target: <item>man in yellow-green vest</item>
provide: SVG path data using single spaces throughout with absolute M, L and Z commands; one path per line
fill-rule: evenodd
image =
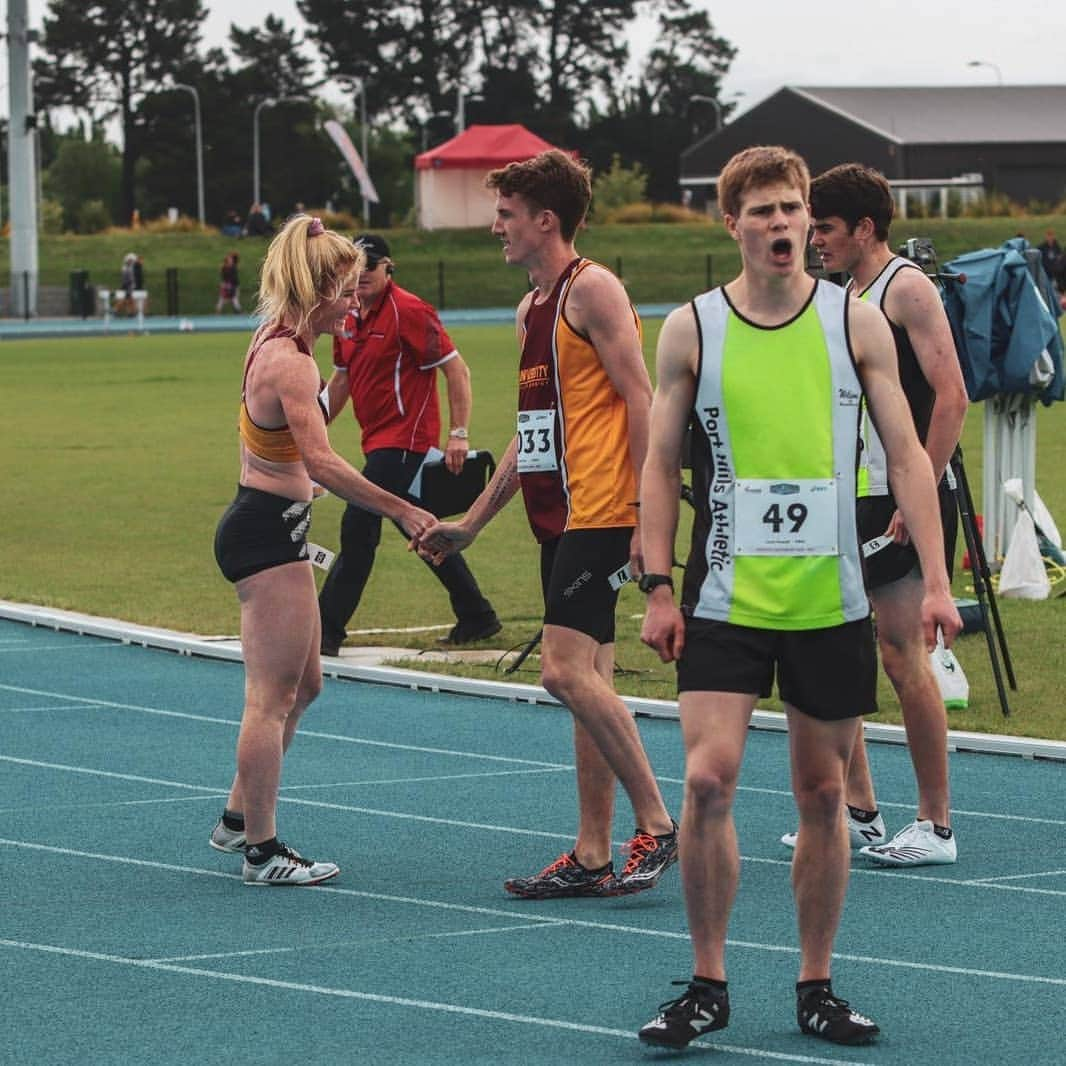
M 800 944 L 795 1016 L 802 1032 L 837 1043 L 865 1043 L 878 1036 L 879 1026 L 833 994 L 829 965 L 846 889 L 851 851 L 843 814 L 846 769 L 855 737 L 855 719 L 876 707 L 876 654 L 863 581 L 855 512 L 859 420 L 863 396 L 884 444 L 890 482 L 921 562 L 924 590 L 921 610 L 926 644 L 933 647 L 938 625 L 949 643 L 961 627 L 948 584 L 934 478 L 900 387 L 891 332 L 881 311 L 805 273 L 810 175 L 803 160 L 787 148 L 756 146 L 734 156 L 720 174 L 718 194 L 726 228 L 739 246 L 743 266 L 739 277 L 671 313 L 660 334 L 649 449 L 640 494 L 648 604 L 641 638 L 666 661 L 678 661 L 680 711 L 686 750 L 686 778 L 679 852 L 694 957 L 694 973 L 685 990 L 639 1031 L 645 1044 L 678 1048 L 729 1023 L 725 954 L 728 920 L 738 883 L 739 857 L 732 807 L 749 722 L 758 698 L 770 696 L 774 678 L 789 721 L 792 782 L 800 822 L 792 871 Z M 670 572 L 678 515 L 682 442 L 691 422 L 695 518 L 680 607 L 674 602 Z

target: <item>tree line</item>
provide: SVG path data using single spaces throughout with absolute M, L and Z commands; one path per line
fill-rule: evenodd
M 614 158 L 644 168 L 650 200 L 677 200 L 680 151 L 731 109 L 725 102 L 712 110 L 692 97 L 718 99 L 722 81 L 736 53 L 692 0 L 434 0 L 398 0 L 386 6 L 343 0 L 296 0 L 304 26 L 289 26 L 272 15 L 253 28 L 231 25 L 226 48 L 204 48 L 200 35 L 207 10 L 204 0 L 94 0 L 49 0 L 33 71 L 46 196 L 60 204 L 65 229 L 94 229 L 91 205 L 115 222 L 128 223 L 135 211 L 148 220 L 174 206 L 195 217 L 197 205 L 192 96 L 184 86 L 195 89 L 201 106 L 206 220 L 221 225 L 229 212 L 245 213 L 253 196 L 253 125 L 258 126 L 261 198 L 283 213 L 300 203 L 356 212 L 362 207 L 357 185 L 321 128 L 324 119 L 339 118 L 358 147 L 364 139 L 359 117 L 365 112 L 370 170 L 381 199 L 371 215 L 376 226 L 404 223 L 413 202 L 413 155 L 454 135 L 460 97 L 467 123 L 520 123 L 554 144 L 576 149 L 598 169 L 606 169 Z M 628 73 L 631 57 L 627 36 L 639 15 L 655 24 L 653 43 L 636 74 Z M 345 87 L 351 108 L 328 103 L 324 90 Z M 117 123 L 122 146 L 109 145 L 103 131 Z

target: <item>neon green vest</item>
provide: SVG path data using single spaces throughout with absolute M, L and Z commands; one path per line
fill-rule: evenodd
M 845 291 L 836 286 L 818 281 L 808 303 L 794 319 L 778 327 L 763 328 L 744 320 L 729 304 L 721 288 L 700 295 L 693 303 L 700 331 L 700 367 L 697 384 L 692 462 L 697 514 L 685 587 L 686 605 L 694 616 L 759 628 L 793 630 L 828 628 L 865 617 L 870 612 L 862 578 L 854 508 L 861 389 L 847 337 Z M 801 545 L 807 527 L 815 529 L 814 514 L 820 515 L 820 537 Z

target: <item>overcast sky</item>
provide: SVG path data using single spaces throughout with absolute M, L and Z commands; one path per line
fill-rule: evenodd
M 1041 0 L 972 0 L 950 5 L 938 0 L 895 0 L 891 5 L 817 0 L 800 3 L 769 0 L 748 3 L 726 0 L 696 4 L 709 10 L 716 31 L 739 50 L 724 84 L 723 97 L 741 93 L 740 108 L 750 107 L 783 85 L 995 85 L 998 73 L 991 67 L 968 67 L 972 59 L 994 64 L 1006 84 L 1062 83 L 1066 76 L 1066 4 Z M 206 0 L 211 11 L 205 29 L 205 40 L 223 43 L 231 21 L 243 26 L 261 23 L 267 14 L 276 14 L 292 25 L 303 25 L 293 0 Z M 635 40 L 649 40 L 649 27 L 641 25 L 632 35 Z
M 1066 79 L 1066 4 L 1033 0 L 972 0 L 950 6 L 939 0 L 894 0 L 892 6 L 817 0 L 799 3 L 771 0 L 747 3 L 698 3 L 710 11 L 716 31 L 737 47 L 738 54 L 724 83 L 723 98 L 737 94 L 740 111 L 752 106 L 783 85 L 994 85 L 1000 76 L 1006 84 L 1060 83 Z M 260 25 L 268 14 L 278 15 L 290 26 L 303 26 L 294 0 L 205 0 L 209 11 L 203 36 L 206 44 L 225 44 L 230 23 L 245 27 Z M 30 25 L 39 26 L 47 0 L 29 0 Z M 653 33 L 653 26 L 637 25 L 632 40 L 646 43 Z M 992 66 L 968 67 L 973 59 Z M 131 18 L 139 5 L 131 0 Z

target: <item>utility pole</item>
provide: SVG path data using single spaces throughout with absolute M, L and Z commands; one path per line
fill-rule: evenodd
M 11 306 L 13 313 L 29 318 L 37 312 L 38 264 L 37 191 L 35 178 L 36 116 L 33 112 L 29 55 L 29 45 L 35 37 L 28 29 L 27 0 L 9 0 L 7 25 L 9 98 L 8 162 L 9 208 L 11 230 L 10 259 Z

